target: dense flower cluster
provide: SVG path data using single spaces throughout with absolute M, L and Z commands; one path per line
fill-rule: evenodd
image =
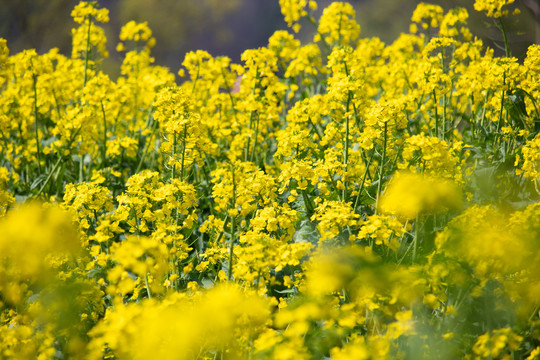
M 187 53 L 178 72 L 183 81 L 178 84 L 169 69 L 154 65 L 151 50 L 156 44 L 147 23 L 128 22 L 121 30 L 117 50 L 124 55 L 116 80 L 102 72 L 100 61 L 108 56 L 105 33 L 99 24 L 108 22 L 108 11 L 91 2 L 82 2 L 71 12 L 75 23 L 71 58 L 54 49 L 42 55 L 31 49 L 10 55 L 7 42 L 0 38 L 0 358 L 4 359 L 453 359 L 540 359 L 540 45 L 531 45 L 523 62 L 509 56 L 497 57 L 469 32 L 467 10 L 420 3 L 412 15 L 410 30 L 388 45 L 377 38 L 362 38 L 353 5 L 334 1 L 315 19 L 316 1 L 280 0 L 282 12 L 292 31 L 278 30 L 270 37 L 267 46 L 243 52 L 241 65 L 201 50 Z M 503 24 L 510 1 L 477 0 L 474 7 Z M 303 44 L 294 34 L 306 20 L 317 30 L 312 43 Z

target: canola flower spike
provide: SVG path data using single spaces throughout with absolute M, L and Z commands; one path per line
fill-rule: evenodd
M 468 27 L 466 26 L 469 15 L 465 8 L 455 8 L 449 10 L 447 14 L 445 14 L 441 22 L 440 27 L 439 35 L 456 39 L 457 38 L 461 38 L 464 42 L 468 42 L 472 40 L 472 35 Z
M 521 152 L 521 157 L 517 157 L 515 164 L 516 166 L 520 165 L 521 166 L 515 170 L 518 175 L 522 174 L 526 177 L 536 182 L 540 177 L 540 137 L 536 136 L 535 138 L 530 140 L 522 147 Z M 523 160 L 523 164 L 521 164 L 520 158 L 524 159 Z
M 413 220 L 422 215 L 439 213 L 450 210 L 457 210 L 461 208 L 462 204 L 462 195 L 458 188 L 453 182 L 440 178 L 418 174 L 402 172 L 398 172 L 390 182 L 382 197 L 380 204 L 380 210 L 384 213 L 396 215 L 404 219 Z
M 508 14 L 508 10 L 503 10 L 502 8 L 507 5 L 514 3 L 514 0 L 476 0 L 474 4 L 474 9 L 478 11 L 486 11 L 488 17 L 500 18 L 501 17 Z
M 119 37 L 121 41 L 126 41 L 130 40 L 137 43 L 142 42 L 146 42 L 146 49 L 149 49 L 155 46 L 156 39 L 152 37 L 152 32 L 149 27 L 147 22 L 138 23 L 134 21 L 130 21 L 122 27 Z M 120 42 L 116 50 L 120 51 L 124 49 L 124 45 Z
M 71 15 L 75 22 L 81 24 L 87 20 L 90 16 L 99 22 L 104 23 L 109 22 L 109 10 L 104 8 L 102 9 L 96 9 L 96 2 L 86 2 L 82 1 L 72 10 Z
M 360 34 L 360 25 L 355 21 L 356 13 L 351 4 L 342 2 L 332 2 L 328 7 L 324 9 L 318 25 L 317 33 L 314 37 L 314 42 L 324 41 L 327 44 L 332 45 L 334 44 L 345 45 L 356 42 Z
M 307 11 L 305 9 L 307 5 L 311 11 L 317 10 L 317 2 L 312 0 L 279 0 L 281 11 L 288 26 L 292 28 L 296 34 L 301 29 L 301 25 L 299 24 L 299 20 L 304 17 L 308 15 Z
M 413 22 L 420 23 L 424 31 L 430 27 L 434 28 L 439 27 L 439 25 L 443 19 L 444 14 L 444 10 L 441 6 L 427 3 L 421 2 L 416 8 L 413 13 L 411 19 Z

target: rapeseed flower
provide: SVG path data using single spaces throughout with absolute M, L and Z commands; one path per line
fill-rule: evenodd
M 500 18 L 500 17 L 508 14 L 508 10 L 503 10 L 502 8 L 507 5 L 512 4 L 515 0 L 476 0 L 474 4 L 475 10 L 480 11 L 486 11 L 488 17 Z
M 398 172 L 394 177 L 383 194 L 380 204 L 380 210 L 385 213 L 396 215 L 405 219 L 413 220 L 422 215 L 443 212 L 452 209 L 460 209 L 462 202 L 462 196 L 457 186 L 451 181 L 441 178 L 425 176 L 421 174 Z

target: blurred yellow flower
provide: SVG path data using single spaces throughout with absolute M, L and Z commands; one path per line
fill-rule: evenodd
M 382 197 L 380 203 L 380 210 L 384 213 L 393 214 L 406 219 L 414 219 L 421 215 L 430 214 L 446 211 L 450 209 L 460 209 L 462 202 L 462 196 L 458 187 L 452 182 L 446 179 L 405 172 L 398 172 L 392 179 Z

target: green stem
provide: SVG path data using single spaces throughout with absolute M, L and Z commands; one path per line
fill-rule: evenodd
M 198 62 L 197 71 L 197 73 L 195 79 L 193 80 L 193 84 L 191 93 L 194 94 L 196 87 L 197 81 L 200 75 L 200 62 Z
M 174 158 L 176 150 L 177 142 L 176 132 L 173 135 L 173 145 L 172 145 L 170 157 L 174 160 Z M 175 167 L 176 169 L 175 161 L 173 161 L 172 167 L 171 170 L 171 179 L 174 179 L 175 177 Z
M 446 126 L 447 102 L 447 98 L 446 93 L 443 93 L 442 98 L 443 106 L 442 127 L 442 140 L 445 140 L 446 132 Z M 447 73 L 445 72 L 445 68 L 444 61 L 446 52 L 444 47 L 442 50 L 441 62 L 441 66 L 443 73 Z
M 106 162 L 107 139 L 107 124 L 106 115 L 103 103 L 103 101 L 101 101 L 101 107 L 103 119 L 104 128 L 103 133 L 102 155 L 102 161 L 101 168 L 103 168 Z
M 184 125 L 183 145 L 182 149 L 181 166 L 181 180 L 184 180 L 184 170 L 185 156 L 186 148 L 187 128 L 187 124 Z
M 231 233 L 229 249 L 229 253 L 228 264 L 229 264 L 227 276 L 228 281 L 232 281 L 233 258 L 234 238 L 235 228 L 235 216 L 231 217 Z
M 375 152 L 375 147 L 374 147 L 371 154 L 369 159 L 366 165 L 366 168 L 363 176 L 362 181 L 355 200 L 353 208 L 356 211 L 361 193 L 362 193 L 367 175 L 369 171 L 369 167 L 374 156 Z
M 145 284 L 147 292 L 148 298 L 151 299 L 152 297 L 151 291 L 149 286 L 148 277 L 146 273 L 144 279 L 145 280 Z
M 90 38 L 92 19 L 92 15 L 88 15 L 88 22 L 89 22 L 88 26 L 87 39 L 85 54 L 84 70 L 84 74 L 83 87 L 85 87 L 87 82 L 87 72 L 89 55 L 90 45 Z
M 255 157 L 255 153 L 257 145 L 259 124 L 259 115 L 257 114 L 255 126 L 255 131 L 253 148 L 252 151 L 250 161 L 254 162 L 253 161 Z
M 145 142 L 145 146 L 142 153 L 141 157 L 137 166 L 136 169 L 135 173 L 138 173 L 140 170 L 146 156 L 147 155 L 150 144 L 149 138 L 150 139 L 152 139 L 153 134 L 148 137 L 148 141 Z M 152 129 L 152 133 L 154 133 L 155 129 L 154 128 L 157 124 L 157 122 L 151 122 L 153 121 L 152 117 L 153 111 L 153 105 L 151 105 L 149 111 L 148 110 L 147 126 L 145 127 Z
M 248 135 L 245 154 L 244 159 L 247 163 L 250 152 L 249 150 L 250 148 L 251 135 L 251 131 L 253 127 L 253 122 L 255 110 L 250 112 L 249 128 L 250 134 Z M 252 95 L 255 95 L 255 92 L 257 88 L 258 83 L 260 82 L 260 78 L 258 69 L 257 67 L 256 72 L 255 79 L 256 81 L 251 91 Z
M 229 220 L 229 216 L 227 216 L 224 221 L 223 225 L 222 230 L 216 239 L 216 243 L 218 243 L 220 242 L 222 237 L 223 237 Z
M 510 57 L 511 56 L 510 51 L 507 34 L 504 24 L 501 17 L 498 18 L 500 27 L 503 34 L 504 41 L 505 47 L 505 53 L 506 57 Z
M 227 91 L 227 93 L 231 102 L 231 104 L 234 116 L 236 121 L 238 121 L 237 116 L 237 111 L 235 107 L 235 103 L 234 98 L 232 94 L 232 89 L 229 85 L 227 81 L 227 78 L 224 70 L 222 67 L 221 71 L 224 81 L 225 86 Z
M 419 218 L 417 216 L 415 224 L 415 235 L 413 241 L 412 263 L 413 264 L 414 264 L 417 252 L 418 242 L 418 240 L 420 232 L 419 226 L 420 226 Z
M 80 155 L 79 158 L 80 162 L 79 163 L 79 183 L 82 183 L 84 179 L 84 155 Z
M 308 218 L 312 218 L 311 217 L 314 212 L 314 210 L 310 200 L 305 190 L 301 190 L 302 196 L 305 204 L 306 210 L 306 214 Z
M 229 282 L 232 278 L 233 260 L 234 239 L 235 229 L 235 216 L 231 216 L 231 232 L 230 237 L 228 269 L 228 273 L 227 276 Z M 232 206 L 233 211 L 236 207 L 235 202 L 236 204 L 236 186 L 234 169 L 233 167 L 232 172 L 233 191 Z
M 34 102 L 34 107 L 35 129 L 35 134 L 36 140 L 37 154 L 38 174 L 41 175 L 41 159 L 40 152 L 41 154 L 38 127 L 38 116 L 37 95 L 37 75 L 33 73 L 33 80 Z
M 499 114 L 499 119 L 497 124 L 496 139 L 495 144 L 496 142 L 497 146 L 500 140 L 500 130 L 502 126 L 503 120 L 504 100 L 506 95 L 506 91 L 504 89 L 502 92 L 500 105 Z M 504 72 L 503 75 L 503 89 L 506 84 L 506 72 Z
M 315 132 L 319 138 L 319 140 L 322 140 L 323 136 L 320 131 L 318 127 L 315 125 L 311 119 L 311 117 L 308 117 L 308 121 L 309 123 L 315 131 Z
M 251 136 L 248 136 L 247 139 L 246 149 L 245 152 L 244 161 L 246 161 L 247 162 L 250 150 L 250 146 Z M 251 131 L 253 124 L 254 111 L 251 111 L 250 116 L 249 125 L 249 129 L 251 133 Z
M 384 163 L 386 159 L 387 136 L 387 122 L 388 121 L 384 122 L 384 130 L 383 149 L 382 158 L 381 160 L 379 176 L 379 181 L 378 185 L 376 203 L 375 210 L 376 214 L 378 211 L 378 207 L 382 188 L 383 174 Z
M 348 168 L 348 161 L 349 139 L 350 126 L 349 121 L 349 115 L 347 113 L 346 117 L 346 128 L 344 150 L 343 160 L 344 168 L 344 175 L 346 175 Z M 342 192 L 342 201 L 346 201 L 347 186 L 347 182 L 343 181 L 344 188 Z M 346 108 L 346 114 L 347 112 L 348 113 L 351 100 L 351 93 L 349 90 Z M 342 180 L 346 180 L 345 178 Z
M 48 184 L 52 176 L 52 175 L 57 169 L 61 162 L 64 158 L 65 157 L 61 156 L 59 158 L 53 167 L 53 168 L 49 174 L 48 175 L 44 183 L 36 195 L 37 198 L 43 191 Z
M 434 109 L 435 115 L 434 113 L 435 121 L 435 137 L 437 137 L 439 136 L 438 127 L 439 129 L 438 112 L 438 106 L 436 94 L 435 90 L 433 90 L 434 105 Z

